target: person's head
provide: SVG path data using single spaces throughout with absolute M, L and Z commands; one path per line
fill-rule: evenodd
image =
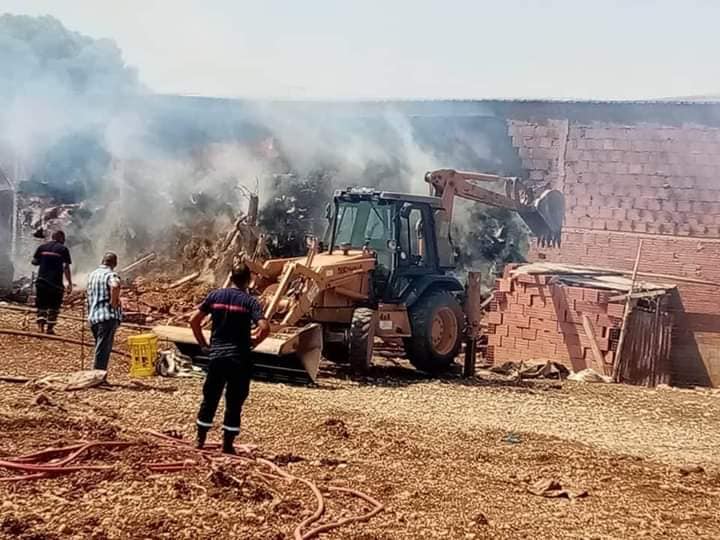
M 107 266 L 113 269 L 117 266 L 117 255 L 113 252 L 106 252 L 102 259 L 102 265 Z
M 245 263 L 240 263 L 233 267 L 231 278 L 231 282 L 237 287 L 241 289 L 246 289 L 250 283 L 251 279 L 251 273 L 249 268 Z
M 66 240 L 66 238 L 65 234 L 62 230 L 58 230 L 54 232 L 53 232 L 51 236 L 51 239 L 56 242 L 64 244 Z

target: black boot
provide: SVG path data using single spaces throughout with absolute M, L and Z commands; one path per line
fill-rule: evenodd
M 201 449 L 204 447 L 209 429 L 209 428 L 203 426 L 197 425 L 197 429 L 196 448 Z
M 223 446 L 222 453 L 227 454 L 235 455 L 236 453 L 233 444 L 237 434 L 236 432 L 224 431 L 223 434 Z

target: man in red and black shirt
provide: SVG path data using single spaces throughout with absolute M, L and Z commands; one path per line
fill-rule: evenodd
M 52 234 L 52 240 L 38 247 L 32 260 L 32 264 L 39 267 L 36 279 L 36 292 L 37 324 L 41 333 L 54 334 L 54 330 L 63 300 L 63 294 L 72 292 L 72 280 L 70 268 L 71 262 L 70 252 L 65 245 L 65 233 L 59 230 Z M 67 281 L 67 289 L 63 285 L 63 274 Z
M 251 274 L 247 266 L 242 264 L 233 270 L 231 281 L 234 287 L 218 289 L 210 293 L 191 318 L 190 324 L 196 339 L 203 349 L 209 346 L 202 331 L 202 321 L 210 314 L 212 321 L 209 367 L 203 390 L 203 399 L 197 416 L 197 448 L 203 447 L 224 389 L 226 406 L 223 427 L 223 453 L 235 453 L 233 442 L 239 432 L 242 407 L 249 393 L 252 365 L 250 350 L 264 340 L 269 332 L 269 325 L 264 316 L 262 307 L 258 300 L 247 292 Z M 255 323 L 256 329 L 251 328 Z

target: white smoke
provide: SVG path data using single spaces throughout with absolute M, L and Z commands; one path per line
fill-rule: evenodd
M 439 167 L 471 167 L 478 163 L 494 166 L 492 146 L 485 136 L 454 125 L 443 126 L 437 134 L 429 127 L 420 136 L 411 116 L 389 106 L 370 113 L 366 107 L 266 103 L 247 106 L 238 113 L 231 104 L 211 100 L 198 104 L 191 99 L 153 97 L 142 85 L 135 70 L 125 64 L 120 49 L 111 41 L 93 39 L 68 30 L 55 18 L 0 15 L 0 168 L 3 159 L 23 162 L 27 189 L 76 202 L 82 201 L 92 216 L 70 234 L 86 235 L 85 259 L 76 255 L 76 263 L 86 267 L 93 265 L 103 251 L 113 248 L 126 260 L 140 254 L 138 250 L 164 242 L 168 229 L 184 222 L 187 208 L 199 207 L 198 196 L 213 201 L 208 211 L 221 225 L 232 218 L 224 210 L 244 211 L 244 192 L 239 185 L 260 193 L 261 205 L 273 199 L 269 179 L 273 173 L 291 172 L 301 176 L 328 170 L 335 187 L 361 185 L 425 194 L 428 188 L 423 180 L 425 172 Z M 317 204 L 323 206 L 329 193 L 318 194 Z M 273 150 L 262 146 L 273 140 Z

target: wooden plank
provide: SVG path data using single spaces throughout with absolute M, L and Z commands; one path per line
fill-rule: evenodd
M 648 298 L 649 297 L 660 296 L 665 294 L 668 292 L 665 290 L 652 290 L 654 291 L 637 292 L 630 294 L 624 294 L 613 296 L 608 299 L 608 302 L 615 302 L 620 301 L 627 300 L 628 297 L 632 299 Z
M 634 288 L 638 272 L 643 243 L 643 239 L 640 239 L 638 245 L 634 266 L 632 274 L 631 283 L 629 294 L 626 300 L 619 339 L 615 358 L 615 362 L 613 372 L 613 378 L 615 382 L 619 382 L 621 371 L 621 364 L 623 360 L 623 353 L 622 349 L 627 329 L 627 326 L 630 312 L 632 309 L 634 300 L 631 298 Z
M 176 288 L 191 282 L 197 279 L 201 275 L 201 271 L 197 271 L 178 280 L 167 286 L 166 289 L 168 290 Z
M 582 315 L 582 324 L 585 335 L 590 345 L 596 365 L 598 366 L 598 372 L 604 375 L 605 373 L 604 357 L 598 344 L 596 339 L 595 330 L 592 322 L 587 315 Z
M 118 271 L 119 274 L 127 273 L 132 271 L 146 263 L 153 261 L 156 257 L 156 252 L 151 252 L 150 254 L 146 255 L 127 266 Z
M 178 343 L 193 344 L 197 344 L 197 341 L 194 336 L 192 329 L 188 327 L 181 327 L 164 325 L 153 327 L 153 331 L 159 338 Z M 211 335 L 209 331 L 202 331 L 209 342 Z

